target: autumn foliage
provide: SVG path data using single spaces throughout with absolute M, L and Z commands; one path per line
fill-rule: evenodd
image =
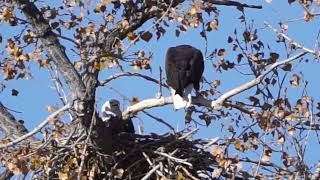
M 1 73 L 0 92 L 5 93 L 6 83 L 23 79 L 27 81 L 35 75 L 31 67 L 36 67 L 49 72 L 56 92 L 58 105 L 47 105 L 47 111 L 52 113 L 33 129 L 26 129 L 23 121 L 17 119 L 13 116 L 15 112 L 0 102 L 0 128 L 2 136 L 0 146 L 1 180 L 15 176 L 25 176 L 36 179 L 162 179 L 214 179 L 218 178 L 243 179 L 319 179 L 320 165 L 309 163 L 306 159 L 310 142 L 320 145 L 317 139 L 319 129 L 320 105 L 317 101 L 317 94 L 310 94 L 308 90 L 308 80 L 304 78 L 303 72 L 296 70 L 296 66 L 302 66 L 307 63 L 318 63 L 319 51 L 308 47 L 289 36 L 290 22 L 265 22 L 262 29 L 252 18 L 247 16 L 247 12 L 260 10 L 264 4 L 274 3 L 270 0 L 263 2 L 246 1 L 194 0 L 190 1 L 178 0 L 69 0 L 57 1 L 23 0 L 5 0 L 0 2 L 0 40 L 2 44 L 0 56 L 0 69 Z M 205 56 L 205 65 L 209 73 L 223 75 L 232 72 L 249 80 L 237 87 L 232 84 L 233 80 L 226 81 L 204 73 L 200 95 L 192 100 L 192 106 L 185 110 L 184 117 L 186 128 L 178 132 L 168 123 L 172 113 L 157 117 L 145 110 L 172 105 L 172 99 L 163 93 L 167 86 L 162 69 L 154 65 L 154 57 L 155 53 L 139 47 L 141 43 L 157 46 L 158 40 L 167 36 L 169 32 L 179 39 L 184 33 L 194 30 L 206 46 L 201 49 Z M 113 88 L 110 81 L 116 81 L 122 77 L 130 79 L 136 77 L 146 83 L 152 83 L 160 87 L 157 96 L 146 99 L 138 96 L 126 97 L 124 92 L 113 91 L 124 98 L 127 105 L 122 113 L 124 120 L 139 118 L 143 114 L 168 128 L 168 133 L 160 135 L 155 133 L 144 134 L 141 126 L 136 127 L 136 134 L 122 133 L 112 135 L 109 128 L 102 121 L 99 113 L 97 88 Z M 241 25 L 232 27 L 234 31 L 225 38 L 226 46 L 222 46 L 214 41 L 216 49 L 208 49 L 208 44 L 213 43 L 209 35 L 217 33 L 228 20 L 219 17 L 226 8 L 236 11 Z M 319 1 L 303 0 L 288 0 L 285 4 L 301 6 L 300 11 L 304 12 L 303 23 L 313 23 L 319 13 L 312 11 L 320 6 Z M 193 138 L 200 128 L 209 128 L 220 133 L 219 137 Z M 19 90 L 10 88 L 10 95 L 19 97 Z M 263 38 L 265 31 L 274 34 L 272 39 Z M 116 72 L 103 79 L 98 76 L 106 72 Z M 229 83 L 235 88 L 226 90 L 221 87 Z M 294 97 L 288 92 L 292 89 L 295 93 Z M 101 97 L 108 100 L 113 97 Z

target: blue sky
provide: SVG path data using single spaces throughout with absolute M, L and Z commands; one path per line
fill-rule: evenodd
M 1 102 L 11 109 L 21 111 L 21 113 L 13 113 L 17 119 L 23 119 L 27 128 L 30 129 L 34 128 L 50 114 L 45 108 L 49 105 L 61 105 L 54 89 L 50 88 L 54 86 L 51 80 L 47 69 L 40 68 L 34 63 L 30 63 L 30 68 L 33 74 L 33 78 L 26 80 L 5 81 L 6 89 L 0 95 Z M 285 52 L 283 46 L 275 43 L 276 35 L 269 29 L 264 26 L 265 21 L 270 22 L 274 27 L 278 27 L 278 22 L 283 22 L 288 24 L 289 28 L 287 32 L 292 38 L 313 50 L 319 28 L 319 19 L 315 18 L 310 24 L 303 21 L 303 8 L 296 4 L 289 6 L 286 1 L 275 1 L 270 4 L 260 1 L 245 1 L 254 4 L 263 4 L 263 10 L 249 9 L 245 11 L 248 19 L 253 19 L 261 37 L 264 41 L 269 43 L 271 49 L 281 53 L 281 59 L 285 57 Z M 204 52 L 205 43 L 204 39 L 200 37 L 198 30 L 191 30 L 185 33 L 181 33 L 179 38 L 176 38 L 174 28 L 168 28 L 165 36 L 158 41 L 154 38 L 148 43 L 140 41 L 130 50 L 142 49 L 147 52 L 150 51 L 155 53 L 151 63 L 153 68 L 152 73 L 148 71 L 138 71 L 142 73 L 158 79 L 158 67 L 161 66 L 164 70 L 164 59 L 165 53 L 168 47 L 183 44 L 190 44 L 200 49 Z M 231 7 L 220 7 L 220 24 L 218 30 L 208 34 L 208 53 L 215 49 L 224 48 L 229 49 L 232 47 L 227 44 L 227 37 L 233 34 L 235 28 L 243 29 L 238 19 L 241 15 L 241 12 Z M 111 82 L 112 87 L 118 90 L 129 97 L 136 96 L 141 100 L 155 97 L 159 86 L 137 78 L 127 78 L 125 77 Z M 220 79 L 222 83 L 220 89 L 223 92 L 249 81 L 253 77 L 241 75 L 235 71 L 219 73 L 215 72 L 210 63 L 206 63 L 206 67 L 204 75 L 208 80 Z M 308 63 L 302 63 L 295 67 L 296 74 L 303 70 L 305 80 L 309 80 L 309 95 L 313 95 L 316 101 L 320 100 L 318 93 L 320 86 L 318 81 L 320 64 L 312 62 Z M 168 106 L 155 108 L 147 111 L 166 120 L 174 127 L 181 129 L 185 128 L 184 121 L 184 111 L 173 112 L 173 107 L 169 105 Z M 145 116 L 140 113 L 140 118 L 143 122 L 145 133 L 155 132 L 164 133 L 170 131 L 166 127 Z M 219 122 L 213 122 L 210 126 L 201 128 L 196 137 L 209 138 L 225 135 L 216 129 L 220 129 Z M 105 100 L 115 98 L 121 100 L 122 98 L 112 90 L 106 87 L 99 87 L 97 95 L 97 104 L 99 109 Z M 316 148 L 320 145 L 316 143 L 311 143 L 310 154 L 307 161 L 314 163 L 320 159 L 316 154 Z M 16 32 L 6 31 L 6 25 L 0 23 L 0 31 L 4 38 Z M 301 93 L 301 89 L 297 88 L 295 89 L 289 88 L 289 94 L 292 98 Z M 100 80 L 104 79 L 117 70 L 107 70 L 100 74 Z M 16 97 L 11 95 L 11 89 L 17 89 L 20 94 Z M 237 56 L 231 52 L 225 56 L 231 59 Z M 165 90 L 163 95 L 168 96 L 169 92 Z M 235 97 L 240 99 L 244 96 L 240 94 Z M 139 119 L 134 119 L 134 124 L 137 125 Z M 1 46 L 2 50 L 6 44 L 2 44 Z M 141 28 L 147 28 L 147 25 Z

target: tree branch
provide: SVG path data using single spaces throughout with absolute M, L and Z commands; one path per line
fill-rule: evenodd
M 144 79 L 155 83 L 157 84 L 161 83 L 159 81 L 155 79 L 145 75 L 139 73 L 135 73 L 128 72 L 124 73 L 120 73 L 109 76 L 108 78 L 104 80 L 99 83 L 100 86 L 104 86 L 105 85 L 111 81 L 121 77 L 130 77 L 134 76 L 135 77 L 139 77 Z M 168 87 L 167 85 L 162 83 L 162 86 L 169 88 Z
M 13 176 L 14 176 L 13 172 L 12 172 L 8 169 L 6 168 L 0 175 L 0 180 L 8 180 Z
M 50 115 L 41 123 L 38 126 L 28 133 L 23 135 L 20 137 L 14 140 L 9 143 L 5 144 L 0 144 L 0 148 L 3 148 L 15 145 L 16 144 L 32 136 L 42 129 L 48 122 L 57 116 L 62 112 L 70 108 L 72 106 L 69 104 L 67 104 L 61 108 Z
M 255 86 L 261 82 L 266 75 L 278 67 L 301 57 L 308 53 L 308 52 L 304 51 L 300 53 L 287 59 L 280 61 L 277 62 L 271 65 L 268 69 L 263 72 L 256 78 L 238 87 L 232 89 L 222 95 L 217 99 L 212 101 L 204 98 L 200 96 L 196 97 L 192 97 L 192 104 L 203 106 L 210 108 L 214 110 L 218 110 L 222 108 L 223 105 L 228 106 L 230 106 L 238 109 L 240 108 L 239 106 L 235 106 L 229 103 L 225 104 L 225 100 L 226 100 L 231 97 L 249 89 Z M 134 114 L 143 110 L 155 107 L 157 107 L 166 105 L 174 103 L 171 96 L 168 97 L 165 97 L 149 99 L 141 101 L 140 102 L 128 107 L 122 114 L 124 119 L 127 119 Z M 245 110 L 243 112 L 252 113 L 251 111 Z
M 48 53 L 48 55 L 52 61 L 56 64 L 57 68 L 62 75 L 64 79 L 68 85 L 70 89 L 71 96 L 75 99 L 82 97 L 85 97 L 85 88 L 84 84 L 81 79 L 80 76 L 70 61 L 65 52 L 65 48 L 60 43 L 57 36 L 52 30 L 48 22 L 44 18 L 38 8 L 33 3 L 28 0 L 16 0 L 18 6 L 22 11 L 27 18 L 27 20 L 33 27 L 36 31 Z
M 212 2 L 210 3 L 217 5 L 231 6 L 235 6 L 239 8 L 249 8 L 262 9 L 262 6 L 260 5 L 250 5 L 245 3 L 241 3 L 236 1 L 222 0 L 216 1 L 218 0 L 208 0 L 208 2 Z
M 272 27 L 268 22 L 264 22 L 266 26 L 267 26 L 280 37 L 281 37 L 285 39 L 289 42 L 289 44 L 293 45 L 297 48 L 302 49 L 302 50 L 311 54 L 313 54 L 317 56 L 318 57 L 320 53 L 317 51 L 312 50 L 305 47 L 299 43 L 295 41 L 291 38 L 285 34 Z
M 220 109 L 222 105 L 223 102 L 227 99 L 233 96 L 251 88 L 254 86 L 255 86 L 261 82 L 266 75 L 275 69 L 279 66 L 290 62 L 303 56 L 309 52 L 304 51 L 300 53 L 287 59 L 277 62 L 271 65 L 268 69 L 263 72 L 256 78 L 244 84 L 225 93 L 216 100 L 212 101 L 211 103 L 211 107 L 214 109 Z

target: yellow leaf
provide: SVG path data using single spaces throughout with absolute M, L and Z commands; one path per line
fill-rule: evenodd
M 224 151 L 223 150 L 220 146 L 216 145 L 213 145 L 212 148 L 211 154 L 214 156 L 222 155 Z
M 104 62 L 95 62 L 95 65 L 94 65 L 96 69 L 100 71 L 104 69 L 106 66 Z
M 67 165 L 71 166 L 76 165 L 77 165 L 78 162 L 76 158 L 70 158 L 72 159 L 68 159 Z
M 245 149 L 240 140 L 236 140 L 235 144 L 235 148 L 239 151 L 244 152 L 245 150 Z
M 49 60 L 47 59 L 43 59 L 45 60 L 38 60 L 39 66 L 42 67 L 49 67 L 50 65 Z
M 176 180 L 185 180 L 186 179 L 180 171 L 179 170 L 176 176 Z
M 314 16 L 314 15 L 307 12 L 305 12 L 304 15 L 304 20 L 307 22 L 309 22 L 313 20 Z
M 130 41 L 134 41 L 135 40 L 137 36 L 132 32 L 129 32 L 127 35 L 127 36 Z
M 193 21 L 190 23 L 190 27 L 197 28 L 199 24 L 197 21 Z
M 216 30 L 218 29 L 219 23 L 217 19 L 216 19 L 212 21 L 211 21 L 209 25 L 210 29 L 213 30 L 213 29 Z
M 125 30 L 129 28 L 129 22 L 126 20 L 122 20 L 120 23 L 121 28 L 125 29 Z
M 192 15 L 194 15 L 198 12 L 197 11 L 196 7 L 191 7 L 190 10 L 190 14 Z
M 40 158 L 37 158 L 33 159 L 33 164 L 35 167 L 37 169 L 42 167 L 42 164 L 40 160 L 38 159 Z
M 124 173 L 124 170 L 121 168 L 117 169 L 116 169 L 115 173 L 115 177 L 120 179 L 120 177 L 121 179 Z
M 32 60 L 38 60 L 41 54 L 41 51 L 43 51 L 39 48 L 38 48 L 32 53 L 28 53 L 29 59 Z
M 107 4 L 112 2 L 112 0 L 101 0 L 102 5 L 103 4 Z
M 58 174 L 59 180 L 68 180 L 69 178 L 69 177 L 68 173 L 63 173 L 59 172 Z
M 4 7 L 2 11 L 2 14 L 0 14 L 0 19 L 2 19 L 6 21 L 8 21 L 15 16 L 13 11 L 8 9 L 7 7 Z
M 74 67 L 77 69 L 81 69 L 81 68 L 83 64 L 83 62 L 79 61 L 78 61 L 74 63 Z
M 105 56 L 101 58 L 101 61 L 111 61 L 115 60 L 115 57 L 111 56 Z

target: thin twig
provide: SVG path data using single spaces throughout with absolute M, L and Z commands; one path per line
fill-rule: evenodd
M 153 115 L 149 113 L 144 110 L 142 112 L 148 116 L 152 118 L 158 122 L 162 123 L 163 124 L 173 131 L 174 133 L 175 131 L 175 129 L 168 123 L 162 119 L 154 116 Z
M 186 138 L 195 133 L 195 132 L 199 130 L 199 128 L 194 128 L 196 129 L 193 129 L 187 133 L 182 136 L 177 139 L 180 139 L 181 140 Z
M 187 165 L 190 167 L 194 166 L 190 163 L 186 161 L 188 160 L 186 159 L 180 159 L 169 155 L 169 154 L 161 152 L 155 151 L 154 152 L 154 153 L 168 158 L 176 162 Z
M 102 81 L 100 81 L 99 85 L 101 86 L 105 86 L 107 84 L 111 81 L 121 77 L 130 77 L 134 76 L 135 77 L 139 77 L 149 81 L 153 82 L 157 84 L 161 83 L 161 85 L 167 88 L 168 88 L 168 86 L 155 79 L 145 75 L 137 73 L 126 72 L 124 73 L 120 73 L 112 75 L 106 79 Z
M 209 2 L 213 3 L 211 4 L 219 5 L 230 6 L 234 6 L 240 8 L 249 8 L 262 9 L 262 6 L 260 5 L 253 5 L 242 3 L 236 1 L 224 0 L 223 1 L 219 0 L 220 1 L 214 0 L 210 0 Z
M 146 159 L 149 165 L 152 167 L 154 166 L 149 157 L 145 152 L 142 152 L 143 155 Z M 161 171 L 157 170 L 156 169 L 157 174 L 162 177 L 164 176 Z M 158 165 L 160 165 L 159 163 Z
M 204 150 L 205 149 L 212 145 L 213 144 L 214 144 L 220 140 L 220 138 L 218 137 L 216 137 L 212 139 L 211 138 L 210 142 L 209 142 L 204 146 Z
M 291 44 L 295 46 L 297 48 L 299 48 L 306 52 L 308 52 L 308 53 L 316 55 L 317 57 L 319 56 L 319 52 L 315 51 L 305 47 L 301 44 L 295 41 L 284 33 L 283 33 L 272 27 L 270 23 L 266 22 L 264 22 L 266 26 L 267 26 L 274 32 L 279 36 L 284 38 L 285 39 Z

